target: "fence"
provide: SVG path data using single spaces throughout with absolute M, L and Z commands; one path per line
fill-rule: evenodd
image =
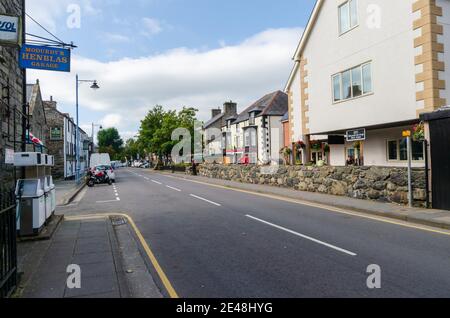
M 0 189 L 0 298 L 9 297 L 16 287 L 17 281 L 17 267 L 16 234 L 16 211 L 15 207 L 16 205 L 14 191 L 9 189 Z

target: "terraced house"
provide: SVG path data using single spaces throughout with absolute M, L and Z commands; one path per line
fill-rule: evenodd
M 302 140 L 307 146 L 303 154 L 304 161 L 314 160 L 308 145 L 320 143 L 319 149 L 325 149 L 330 165 L 340 166 L 357 163 L 369 166 L 405 166 L 407 161 L 407 143 L 401 132 L 412 129 L 419 121 L 420 114 L 436 110 L 448 104 L 450 97 L 450 72 L 448 68 L 450 63 L 450 0 L 403 0 L 399 1 L 385 0 L 318 0 L 294 56 L 295 63 L 285 90 L 289 96 L 289 131 L 292 144 Z M 425 145 L 420 142 L 413 142 L 413 161 L 415 166 L 424 166 Z M 365 141 L 360 142 L 349 142 L 345 137 L 349 130 L 366 129 Z

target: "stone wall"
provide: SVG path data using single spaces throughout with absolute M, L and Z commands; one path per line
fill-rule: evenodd
M 324 167 L 280 166 L 276 174 L 264 174 L 266 167 L 250 166 L 240 166 L 234 165 L 230 166 L 205 164 L 199 166 L 199 175 L 214 178 L 254 184 L 262 184 L 305 191 L 363 199 L 402 204 L 408 204 L 408 180 L 406 168 L 368 167 Z M 424 206 L 426 199 L 425 169 L 413 169 L 413 183 L 415 206 Z
M 15 109 L 22 112 L 23 98 L 23 79 L 22 72 L 18 64 L 18 57 L 19 51 L 17 47 L 0 46 L 0 83 L 1 87 L 0 118 L 0 180 L 1 186 L 9 188 L 14 185 L 14 176 L 15 168 L 11 165 L 5 165 L 5 153 L 6 149 L 11 149 L 17 151 L 21 151 L 22 129 L 22 124 L 20 115 L 16 112 L 16 116 L 14 116 Z M 0 0 L 0 14 L 21 15 L 21 1 L 17 0 Z

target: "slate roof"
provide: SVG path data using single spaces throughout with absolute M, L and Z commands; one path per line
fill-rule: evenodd
M 266 116 L 284 116 L 288 110 L 288 95 L 281 91 L 277 91 L 266 95 L 244 110 L 238 117 L 234 123 L 235 124 L 248 120 L 250 117 L 249 113 L 253 111 L 258 111 L 259 113 L 255 117 Z
M 289 112 L 286 112 L 284 116 L 282 117 L 281 122 L 288 122 L 289 120 Z
M 204 124 L 204 129 L 206 129 L 215 124 L 217 121 L 222 120 L 222 119 L 225 114 L 223 113 L 220 114 L 209 120 L 209 121 Z

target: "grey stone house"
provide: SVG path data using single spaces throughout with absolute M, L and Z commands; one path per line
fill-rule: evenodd
M 43 102 L 46 114 L 48 126 L 46 133 L 46 141 L 49 154 L 55 156 L 55 165 L 53 169 L 53 175 L 55 179 L 72 179 L 75 177 L 76 169 L 76 124 L 69 114 L 60 112 L 57 108 L 57 102 L 51 97 L 50 101 L 45 101 Z M 83 172 L 87 167 L 87 163 L 89 159 L 89 150 L 87 146 L 90 144 L 91 140 L 87 134 L 80 128 L 80 153 L 81 171 Z
M 38 79 L 35 84 L 27 84 L 27 97 L 28 109 L 29 125 L 28 130 L 37 138 L 41 140 L 45 147 L 36 146 L 36 145 L 29 142 L 27 146 L 27 151 L 32 152 L 39 152 L 46 153 L 46 141 L 47 121 L 40 88 L 39 81 Z
M 227 121 L 233 118 L 237 118 L 237 104 L 231 101 L 224 103 L 223 108 L 223 112 L 221 108 L 212 109 L 212 116 L 210 120 L 204 124 L 203 129 L 204 136 L 205 142 L 205 161 L 210 163 L 214 162 L 219 163 L 223 163 L 225 155 L 224 156 L 223 141 L 224 136 L 221 129 L 227 125 Z

